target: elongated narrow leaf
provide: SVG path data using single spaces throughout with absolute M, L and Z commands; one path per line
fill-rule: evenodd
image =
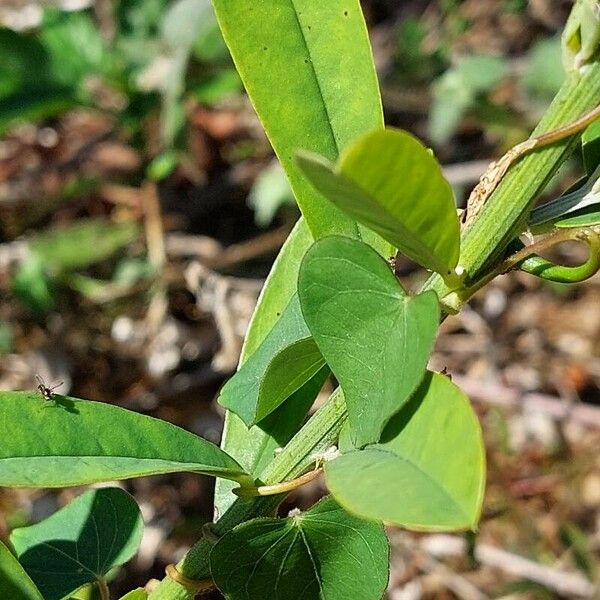
M 582 148 L 584 161 L 587 173 L 592 174 L 600 164 L 600 118 L 587 127 L 582 136 Z
M 44 600 L 41 593 L 17 559 L 0 540 L 0 598 L 14 600 Z
M 311 337 L 302 315 L 297 295 L 294 295 L 276 323 L 259 348 L 222 389 L 218 400 L 221 405 L 236 413 L 248 426 L 265 417 L 290 395 L 296 391 L 323 367 L 323 361 L 316 365 L 313 359 L 312 368 L 302 368 L 305 364 L 290 374 L 290 380 L 287 384 L 281 377 L 281 369 L 275 364 L 275 370 L 271 372 L 270 379 L 277 379 L 274 383 L 278 390 L 274 389 L 274 384 L 270 380 L 263 386 L 266 374 L 273 359 L 281 352 L 289 348 L 284 358 L 294 352 L 299 355 Z M 301 341 L 305 343 L 299 347 L 295 345 Z
M 578 182 L 564 194 L 560 197 L 534 209 L 530 214 L 529 223 L 529 230 L 535 234 L 550 231 L 555 227 L 574 227 L 594 224 L 593 216 L 600 206 L 600 163 L 588 178 Z M 591 222 L 586 215 L 592 214 Z
M 361 242 L 339 236 L 331 236 L 317 241 L 306 254 L 299 273 L 299 295 L 305 319 L 318 346 L 344 391 L 354 442 L 358 446 L 376 442 L 390 417 L 401 409 L 424 376 L 428 359 L 433 347 L 439 320 L 439 306 L 435 292 L 427 292 L 414 297 L 407 295 L 385 261 L 373 249 Z
M 112 223 L 104 219 L 79 220 L 74 224 L 64 228 L 56 229 L 40 234 L 32 239 L 30 243 L 31 250 L 44 264 L 57 270 L 62 271 L 86 267 L 105 259 L 124 246 L 132 242 L 138 234 L 138 228 L 135 222 Z
M 127 562 L 137 551 L 142 536 L 143 524 L 139 508 L 131 496 L 119 488 L 104 488 L 86 492 L 50 517 L 34 525 L 14 530 L 11 535 L 11 541 L 23 566 L 38 586 L 45 600 L 63 600 L 84 585 L 93 583 L 104 577 L 110 570 Z
M 0 430 L 11 434 L 4 436 L 0 449 L 0 486 L 59 487 L 182 471 L 202 473 L 247 482 L 248 478 L 237 462 L 213 444 L 193 434 L 166 422 L 106 404 L 57 396 L 47 402 L 38 394 L 31 392 L 0 392 Z
M 276 259 L 261 292 L 256 308 L 252 317 L 242 350 L 240 362 L 244 365 L 264 341 L 290 302 L 297 290 L 297 281 L 300 264 L 304 255 L 314 240 L 309 230 L 305 220 L 301 217 L 288 237 Z
M 554 224 L 558 228 L 574 228 L 594 226 L 600 225 L 600 202 L 595 206 L 584 209 L 573 215 L 558 221 Z
M 294 153 L 300 148 L 306 148 L 335 160 L 340 149 L 365 132 L 383 127 L 383 116 L 377 80 L 367 33 L 359 4 L 356 0 L 315 3 L 307 0 L 215 0 L 213 4 L 226 41 L 252 101 L 285 170 L 299 204 L 308 221 L 301 219 L 287 241 L 274 265 L 254 314 L 247 336 L 241 361 L 245 361 L 260 344 L 295 291 L 299 263 L 312 238 L 333 231 L 356 235 L 356 229 L 341 212 L 333 209 L 302 176 L 293 159 Z M 227 412 L 222 446 L 249 471 L 258 471 L 271 459 L 274 448 L 287 442 L 302 422 L 316 386 L 310 382 L 295 394 L 301 397 L 285 404 L 258 426 L 247 428 L 235 414 Z M 236 498 L 231 492 L 232 483 L 218 478 L 215 493 L 215 508 L 221 515 Z M 362 237 L 384 255 L 388 252 L 387 243 L 363 230 Z M 338 30 L 341 16 L 349 28 L 342 36 Z M 328 86 L 326 95 L 321 90 L 321 81 Z M 304 55 L 308 48 L 310 57 Z
M 356 235 L 355 223 L 322 198 L 302 176 L 293 160 L 294 153 L 301 148 L 319 153 L 334 161 L 342 149 L 359 135 L 384 126 L 377 82 L 364 20 L 357 0 L 330 0 L 323 2 L 302 0 L 213 0 L 218 21 L 243 82 L 286 173 L 311 231 L 317 237 L 327 233 L 340 232 Z
M 485 455 L 479 423 L 465 395 L 445 375 L 429 374 L 404 409 L 391 420 L 384 432 L 380 443 L 361 450 L 352 450 L 326 464 L 325 469 L 327 484 L 334 498 L 350 512 L 366 518 L 377 519 L 404 527 L 423 530 L 446 530 L 475 528 L 480 514 L 485 483 Z
M 307 384 L 286 403 L 259 424 L 250 428 L 231 410 L 226 413 L 224 429 L 221 446 L 249 472 L 258 475 L 263 467 L 272 460 L 274 450 L 285 445 L 294 434 L 304 418 L 323 382 L 315 381 Z M 243 365 L 259 347 L 283 312 L 296 290 L 296 282 L 301 259 L 313 240 L 305 221 L 301 218 L 286 241 L 274 264 L 263 289 L 251 321 L 242 352 L 240 361 Z M 215 489 L 215 508 L 221 515 L 238 498 L 230 491 L 237 485 L 229 480 L 217 479 Z
M 404 131 L 387 129 L 367 134 L 354 143 L 344 152 L 335 166 L 326 159 L 318 156 L 302 153 L 298 156 L 298 164 L 317 190 L 350 216 L 373 230 L 408 257 L 425 267 L 445 275 L 453 271 L 457 264 L 460 244 L 459 227 L 452 190 L 442 173 L 440 165 L 432 155 L 416 138 Z
M 263 600 L 268 597 L 277 600 L 346 600 L 353 598 L 364 600 L 380 600 L 385 590 L 388 578 L 388 545 L 384 530 L 380 524 L 361 520 L 348 514 L 328 497 L 311 508 L 308 512 L 284 519 L 256 519 L 240 525 L 221 538 L 211 553 L 211 572 L 218 587 L 229 600 Z

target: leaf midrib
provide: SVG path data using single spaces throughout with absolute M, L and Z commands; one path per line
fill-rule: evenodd
M 408 457 L 387 449 L 383 446 L 374 446 L 366 449 L 367 451 L 374 452 L 380 452 L 401 460 L 409 464 L 419 472 L 423 476 L 434 485 L 437 489 L 441 491 L 446 498 L 459 510 L 460 514 L 470 522 L 472 520 L 469 515 L 444 486 L 439 484 L 434 478 L 421 468 L 422 467 Z
M 305 33 L 295 4 L 295 0 L 289 0 L 291 5 L 296 22 L 301 35 L 302 42 L 307 52 L 309 60 L 310 70 L 312 74 L 321 100 L 321 104 L 325 113 L 328 126 L 328 131 L 335 150 L 336 155 L 339 155 L 340 149 L 331 122 L 331 118 L 329 111 L 323 92 L 322 86 L 314 66 L 312 54 Z
M 340 156 L 340 149 L 338 141 L 336 137 L 336 133 L 333 127 L 330 112 L 324 96 L 323 89 L 316 70 L 314 66 L 313 57 L 303 27 L 298 11 L 295 4 L 295 0 L 289 0 L 300 34 L 303 43 L 307 53 L 309 61 L 310 71 L 314 79 L 326 120 L 327 124 L 327 131 L 333 144 L 334 151 L 336 158 Z M 357 239 L 362 239 L 358 224 L 355 220 L 351 218 Z
M 418 248 L 423 254 L 429 258 L 431 269 L 439 273 L 444 273 L 450 268 L 446 265 L 441 264 L 430 248 L 424 243 L 393 214 L 386 205 L 382 204 L 373 197 L 371 193 L 367 191 L 358 183 L 347 175 L 342 171 L 336 168 L 332 171 L 336 176 L 343 177 L 374 205 L 384 212 L 386 217 L 395 223 L 396 228 L 403 232 L 405 237 L 408 237 L 416 243 L 411 243 L 411 246 Z M 391 227 L 387 227 L 386 230 L 393 231 Z M 385 238 L 390 244 L 395 244 Z M 402 252 L 401 247 L 398 251 Z M 420 264 L 422 263 L 413 259 Z

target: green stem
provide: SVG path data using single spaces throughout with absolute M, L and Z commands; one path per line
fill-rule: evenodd
M 522 246 L 519 241 L 514 242 L 515 247 L 521 245 L 521 249 L 517 251 L 498 264 L 494 269 L 481 278 L 473 286 L 451 294 L 459 302 L 474 295 L 480 289 L 499 276 L 517 268 L 528 273 L 547 280 L 562 283 L 578 283 L 594 275 L 600 268 L 600 235 L 592 228 L 581 228 L 577 229 L 566 229 L 560 230 L 535 243 L 528 246 Z M 536 254 L 567 241 L 584 242 L 589 248 L 589 257 L 584 263 L 572 267 L 557 265 Z
M 508 244 L 522 231 L 529 211 L 540 192 L 568 155 L 577 140 L 573 139 L 532 152 L 510 170 L 473 223 L 463 234 L 461 260 L 472 284 L 494 266 L 494 262 L 500 260 Z M 299 475 L 315 460 L 315 455 L 326 450 L 335 443 L 347 415 L 341 391 L 337 390 L 288 444 L 261 476 L 264 484 L 274 484 Z M 571 122 L 600 103 L 600 63 L 593 63 L 579 79 L 571 78 L 565 83 L 533 135 L 539 135 Z M 281 500 L 281 495 L 249 499 L 238 499 L 231 507 L 212 527 L 218 537 L 246 520 L 273 513 Z M 178 567 L 185 576 L 192 579 L 210 578 L 209 556 L 212 543 L 204 537 L 191 548 Z M 195 595 L 167 577 L 149 596 L 149 600 L 192 600 Z M 428 280 L 423 289 L 435 289 L 441 299 L 451 292 L 438 274 Z M 457 304 L 457 311 L 466 300 L 461 298 Z
M 110 594 L 108 586 L 105 579 L 101 577 L 96 581 L 100 596 L 101 600 L 110 600 Z
M 600 235 L 592 228 L 583 228 L 585 229 L 569 230 L 572 234 L 571 240 L 585 243 L 588 247 L 588 260 L 576 266 L 567 266 L 557 265 L 535 254 L 531 254 L 517 265 L 518 269 L 522 271 L 552 282 L 569 284 L 582 282 L 596 274 L 600 269 Z M 548 243 L 552 244 L 553 240 L 551 238 Z
M 503 255 L 509 243 L 526 229 L 527 219 L 533 205 L 546 185 L 572 150 L 579 138 L 575 136 L 530 152 L 511 168 L 489 199 L 478 216 L 462 234 L 460 264 L 467 272 L 467 285 L 476 289 L 475 283 L 488 272 Z M 600 104 L 600 62 L 595 62 L 587 67 L 583 75 L 570 77 L 564 84 L 532 135 L 539 136 L 573 121 Z M 441 277 L 436 274 L 430 277 L 423 289 L 434 289 L 442 299 L 451 294 L 452 289 L 445 285 Z M 469 297 L 462 297 L 449 306 L 449 312 L 457 312 Z
M 338 387 L 332 394 L 326 403 L 310 418 L 306 424 L 275 458 L 262 474 L 261 481 L 269 486 L 300 475 L 337 442 L 340 431 L 347 417 L 345 404 L 342 392 Z M 252 518 L 273 514 L 284 496 L 278 495 L 236 500 L 233 504 L 212 527 L 212 531 L 218 538 L 237 525 Z M 208 538 L 202 538 L 188 552 L 183 560 L 177 566 L 182 574 L 189 578 L 198 580 L 210 577 L 209 553 L 213 544 Z M 167 578 L 148 596 L 149 600 L 192 600 L 195 595 L 171 579 Z

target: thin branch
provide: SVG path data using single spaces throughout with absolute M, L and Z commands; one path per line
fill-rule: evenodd
M 155 183 L 147 183 L 144 188 L 144 193 L 145 231 L 148 255 L 148 259 L 157 274 L 157 280 L 153 286 L 151 298 L 146 317 L 149 333 L 155 333 L 162 323 L 167 313 L 168 303 L 166 285 L 163 279 L 163 273 L 166 263 L 166 254 L 164 236 L 164 230 L 157 190 Z
M 236 495 L 243 498 L 274 495 L 290 492 L 314 480 L 322 474 L 322 468 L 317 468 L 292 480 L 288 480 L 277 484 L 254 487 L 239 487 L 232 490 Z

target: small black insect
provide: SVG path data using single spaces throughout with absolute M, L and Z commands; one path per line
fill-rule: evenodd
M 51 387 L 47 386 L 41 376 L 36 374 L 35 377 L 38 383 L 37 389 L 42 396 L 45 401 L 52 401 L 55 395 L 54 390 L 61 386 L 63 383 L 63 381 Z
M 447 366 L 444 366 L 442 370 L 441 369 L 440 374 L 446 376 L 451 382 L 452 380 L 452 375 L 453 374 L 449 373 Z

